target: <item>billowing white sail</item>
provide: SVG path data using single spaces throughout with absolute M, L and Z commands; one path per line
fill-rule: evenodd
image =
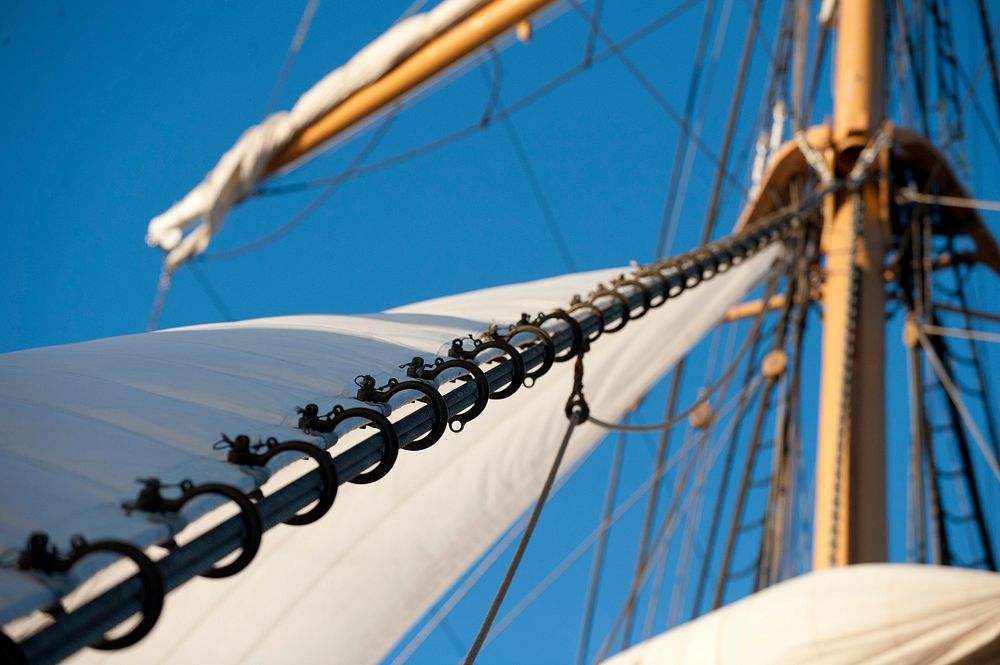
M 380 380 L 404 376 L 398 366 L 418 354 L 428 359 L 444 353 L 452 338 L 483 332 L 491 322 L 512 323 L 524 312 L 548 311 L 622 271 L 584 273 L 433 300 L 369 316 L 299 316 L 185 328 L 0 356 L 0 462 L 6 482 L 0 483 L 0 546 L 9 551 L 20 549 L 31 531 L 45 531 L 62 547 L 75 532 L 93 539 L 113 536 L 145 547 L 172 535 L 167 525 L 138 513 L 126 515 L 120 503 L 137 495 L 136 478 L 154 476 L 166 481 L 221 481 L 249 490 L 261 479 L 225 462 L 225 452 L 212 449 L 221 434 L 301 439 L 295 407 L 307 404 L 356 406 L 354 377 L 370 373 Z M 373 485 L 344 485 L 331 512 L 315 525 L 297 528 L 281 526 L 266 533 L 258 557 L 243 573 L 225 580 L 196 579 L 168 595 L 160 622 L 148 638 L 123 653 L 83 652 L 79 661 L 263 663 L 336 661 L 355 663 L 376 662 L 536 497 L 567 423 L 563 408 L 572 386 L 573 363 L 556 364 L 535 386 L 494 402 L 460 434 L 448 433 L 428 451 L 402 453 L 393 471 Z M 595 416 L 615 421 L 767 273 L 781 249 L 776 245 L 629 324 L 621 333 L 603 335 L 585 356 L 586 394 Z M 53 594 L 36 577 L 0 568 L 0 621 L 6 622 L 51 603 Z M 589 424 L 577 428 L 562 469 L 569 471 L 605 433 Z
M 1000 574 L 967 569 L 895 564 L 865 564 L 814 572 L 776 585 L 638 645 L 605 661 L 605 665 L 827 665 L 966 665 L 1000 663 Z

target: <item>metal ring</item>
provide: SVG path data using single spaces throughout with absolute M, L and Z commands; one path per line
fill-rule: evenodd
M 476 385 L 476 399 L 472 406 L 462 412 L 452 416 L 449 421 L 449 428 L 454 432 L 460 432 L 464 427 L 466 423 L 481 414 L 485 408 L 490 397 L 490 386 L 485 374 L 478 365 L 462 358 L 453 358 L 446 361 L 439 357 L 435 362 L 433 369 L 422 371 L 421 378 L 434 380 L 444 371 L 448 369 L 457 368 L 464 370 L 471 376 Z
M 613 333 L 622 329 L 628 322 L 630 318 L 630 307 L 626 298 L 620 292 L 602 287 L 590 294 L 590 303 L 594 304 L 597 299 L 603 297 L 611 297 L 618 301 L 622 311 L 621 319 L 617 326 L 610 328 L 604 327 L 603 333 Z
M 616 291 L 623 286 L 633 286 L 639 290 L 642 298 L 642 309 L 638 314 L 630 310 L 629 315 L 630 320 L 637 320 L 643 317 L 652 307 L 652 295 L 646 286 L 636 279 L 627 279 L 623 277 L 612 282 L 612 286 Z
M 557 308 L 546 314 L 540 313 L 535 321 L 535 325 L 541 328 L 543 324 L 550 320 L 557 319 L 567 324 L 573 336 L 573 339 L 569 348 L 566 353 L 554 356 L 554 362 L 565 362 L 571 359 L 578 354 L 584 342 L 584 337 L 581 325 L 577 319 L 561 308 Z
M 135 644 L 149 633 L 156 623 L 162 611 L 165 590 L 161 576 L 156 566 L 141 549 L 125 542 L 106 540 L 89 543 L 79 537 L 74 543 L 73 551 L 66 563 L 66 571 L 72 568 L 82 557 L 99 552 L 111 552 L 119 554 L 133 561 L 138 566 L 138 575 L 143 587 L 142 618 L 136 626 L 126 634 L 117 638 L 103 638 L 91 646 L 96 649 L 108 651 L 122 649 Z
M 530 334 L 537 338 L 543 346 L 544 354 L 541 364 L 535 369 L 531 371 L 526 370 L 523 380 L 525 387 L 530 388 L 536 380 L 548 372 L 554 362 L 556 353 L 554 344 L 550 335 L 538 326 L 530 324 L 520 324 L 511 328 L 504 339 L 509 343 L 517 334 Z
M 664 275 L 657 269 L 653 268 L 647 268 L 639 271 L 635 273 L 635 280 L 648 279 L 656 279 L 660 284 L 662 292 L 659 299 L 654 302 L 651 299 L 650 308 L 657 308 L 666 302 L 668 298 L 669 286 L 668 281 Z
M 605 319 L 603 311 L 591 303 L 587 302 L 573 302 L 567 311 L 572 317 L 572 313 L 581 309 L 586 309 L 592 313 L 598 320 L 597 334 L 587 337 L 588 343 L 592 343 L 602 335 L 604 331 Z
M 421 393 L 426 396 L 434 410 L 434 420 L 431 430 L 423 436 L 404 446 L 403 449 L 414 451 L 425 450 L 438 441 L 445 432 L 448 426 L 448 410 L 447 405 L 440 393 L 430 385 L 416 380 L 394 383 L 390 382 L 390 389 L 382 393 L 379 401 L 387 401 L 395 394 L 408 390 L 413 390 Z
M 480 353 L 488 349 L 496 349 L 503 352 L 510 358 L 513 368 L 513 375 L 509 384 L 504 388 L 498 389 L 490 394 L 490 399 L 498 400 L 507 398 L 514 394 L 521 386 L 525 375 L 525 366 L 521 354 L 511 345 L 502 339 L 495 338 L 485 342 L 474 340 L 475 348 L 471 351 L 465 351 L 462 338 L 453 341 L 449 354 L 469 360 L 473 359 Z
M 292 440 L 272 446 L 264 456 L 264 463 L 280 453 L 288 451 L 296 451 L 302 453 L 316 461 L 322 482 L 320 494 L 316 504 L 312 509 L 304 513 L 294 515 L 282 523 L 295 526 L 310 524 L 318 520 L 329 511 L 335 500 L 338 487 L 338 480 L 335 466 L 329 454 L 310 443 L 304 441 Z
M 207 483 L 197 486 L 184 488 L 185 493 L 178 507 L 178 511 L 196 496 L 207 494 L 216 494 L 232 500 L 240 509 L 240 517 L 244 527 L 244 538 L 240 554 L 234 561 L 218 568 L 212 568 L 206 572 L 199 574 L 203 577 L 214 579 L 229 577 L 241 571 L 249 565 L 258 551 L 262 537 L 263 527 L 261 519 L 256 507 L 244 493 L 231 486 L 220 483 Z
M 394 465 L 398 456 L 399 448 L 398 436 L 390 421 L 382 414 L 370 408 L 357 407 L 345 409 L 339 406 L 334 407 L 333 417 L 329 422 L 329 431 L 333 431 L 337 424 L 347 419 L 354 417 L 363 418 L 368 420 L 379 429 L 383 440 L 383 449 L 381 459 L 374 469 L 368 472 L 360 474 L 348 482 L 356 484 L 366 484 L 374 482 L 385 476 Z

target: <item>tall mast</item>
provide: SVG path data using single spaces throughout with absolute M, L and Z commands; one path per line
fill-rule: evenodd
M 814 531 L 814 569 L 857 563 L 886 560 L 884 341 L 885 302 L 882 266 L 888 234 L 886 200 L 880 197 L 879 184 L 871 181 L 855 192 L 847 191 L 831 195 L 825 204 L 822 246 L 826 257 L 826 276 L 823 294 L 824 320 Z M 836 176 L 846 175 L 884 120 L 882 77 L 884 69 L 884 2 L 880 0 L 840 0 L 835 73 L 832 165 Z M 861 216 L 856 249 L 852 252 L 857 214 Z

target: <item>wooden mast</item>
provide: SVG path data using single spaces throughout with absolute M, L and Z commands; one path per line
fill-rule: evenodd
M 877 182 L 863 185 L 857 194 L 849 191 L 831 195 L 825 203 L 822 247 L 826 258 L 826 276 L 823 297 L 824 322 L 814 530 L 814 569 L 886 560 L 884 341 L 885 300 L 882 268 L 888 233 L 886 207 Z M 884 70 L 884 2 L 880 0 L 839 0 L 832 149 L 827 152 L 836 176 L 846 175 L 884 120 L 882 74 Z M 861 197 L 862 224 L 855 254 L 852 250 L 857 195 Z M 853 330 L 853 354 L 848 357 L 848 342 Z M 854 257 L 859 269 L 852 279 Z M 851 291 L 856 278 L 856 299 Z
M 359 90 L 299 134 L 267 166 L 265 177 L 303 158 L 329 141 L 448 71 L 467 57 L 507 32 L 518 28 L 518 33 L 522 34 L 523 22 L 555 0 L 492 0 L 420 48 L 379 79 Z

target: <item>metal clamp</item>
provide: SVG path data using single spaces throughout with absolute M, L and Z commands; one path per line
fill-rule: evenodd
M 556 354 L 555 346 L 549 334 L 541 328 L 530 323 L 525 317 L 519 322 L 509 328 L 507 335 L 500 337 L 497 333 L 493 333 L 495 339 L 499 337 L 510 344 L 516 335 L 525 334 L 534 336 L 543 347 L 544 353 L 542 362 L 535 370 L 526 371 L 522 383 L 527 388 L 533 387 L 535 381 L 549 371 L 554 362 Z
M 472 338 L 470 334 L 469 338 L 456 338 L 448 352 L 449 357 L 472 360 L 482 352 L 491 349 L 497 349 L 508 356 L 512 364 L 513 374 L 510 383 L 504 388 L 498 389 L 490 394 L 490 399 L 504 399 L 514 394 L 522 384 L 525 376 L 525 367 L 523 359 L 520 353 L 504 339 L 496 338 L 486 341 Z M 466 339 L 470 339 L 475 347 L 471 350 L 466 350 L 464 344 Z
M 386 385 L 376 388 L 375 378 L 369 375 L 356 376 L 355 382 L 358 387 L 356 398 L 361 401 L 382 404 L 387 404 L 392 397 L 399 393 L 412 390 L 421 393 L 424 397 L 419 400 L 430 404 L 434 410 L 434 417 L 431 429 L 428 433 L 403 447 L 406 450 L 420 451 L 429 448 L 442 437 L 448 427 L 448 410 L 447 405 L 440 393 L 429 384 L 415 380 L 401 382 L 393 378 L 388 381 Z
M 605 319 L 603 311 L 591 303 L 583 301 L 579 294 L 575 294 L 571 300 L 567 313 L 571 315 L 576 311 L 581 309 L 585 309 L 591 313 L 598 321 L 597 333 L 587 338 L 588 342 L 592 343 L 604 333 Z
M 553 360 L 558 363 L 570 360 L 579 353 L 585 340 L 581 325 L 577 319 L 561 308 L 557 308 L 546 314 L 540 312 L 532 323 L 540 329 L 547 321 L 558 320 L 567 324 L 572 335 L 573 339 L 567 351 L 560 355 L 556 355 Z M 527 321 L 527 314 L 523 314 L 522 319 Z
M 622 329 L 629 322 L 631 311 L 627 298 L 616 290 L 608 288 L 602 284 L 599 284 L 597 289 L 589 294 L 589 302 L 596 305 L 596 301 L 600 298 L 609 297 L 617 301 L 621 309 L 621 318 L 617 325 L 612 328 L 604 327 L 603 332 L 608 334 L 616 332 Z

